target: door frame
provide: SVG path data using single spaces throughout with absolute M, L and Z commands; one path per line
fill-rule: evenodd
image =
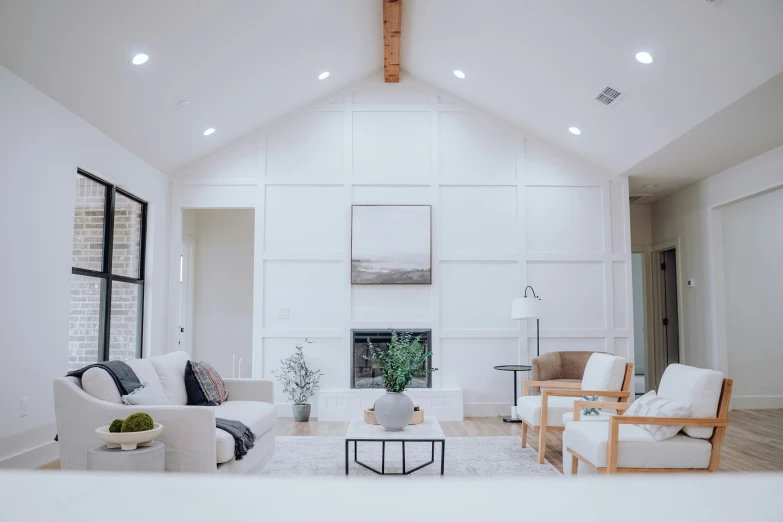
M 653 269 L 651 264 L 652 280 L 652 318 L 653 344 L 652 355 L 654 362 L 655 377 L 654 382 L 657 386 L 665 369 L 664 346 L 663 310 L 665 306 L 661 289 L 663 282 L 660 270 Z M 679 237 L 656 243 L 651 247 L 651 262 L 657 264 L 661 253 L 668 250 L 675 249 L 676 268 L 675 273 L 677 280 L 677 295 L 679 347 L 679 362 L 686 365 L 688 360 L 685 339 L 685 332 L 683 316 L 683 290 L 681 241 Z
M 644 318 L 645 344 L 645 390 L 651 390 L 656 388 L 651 375 L 655 375 L 654 341 L 653 322 L 653 305 L 652 290 L 653 286 L 652 277 L 653 255 L 651 245 L 632 245 L 632 254 L 641 254 L 643 257 L 643 289 L 645 308 Z
M 181 243 L 187 245 L 189 249 L 189 255 L 187 271 L 188 275 L 187 284 L 187 295 L 185 317 L 185 335 L 187 347 L 187 351 L 190 356 L 194 356 L 193 335 L 194 313 L 194 291 L 195 269 L 195 263 L 197 239 L 187 234 L 182 234 L 182 238 Z

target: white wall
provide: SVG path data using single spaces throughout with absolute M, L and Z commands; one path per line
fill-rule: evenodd
M 168 181 L 164 175 L 4 68 L 0 67 L 0 146 L 2 189 L 0 193 L 0 244 L 3 250 L 0 259 L 2 310 L 0 321 L 2 356 L 0 371 L 0 459 L 0 466 L 31 467 L 56 459 L 56 445 L 51 442 L 56 433 L 51 380 L 67 373 L 71 263 L 76 171 L 80 167 L 149 201 L 144 330 L 144 354 L 165 351 L 166 288 L 168 245 Z M 28 415 L 20 418 L 20 400 L 23 396 L 28 399 Z
M 211 363 L 222 376 L 230 376 L 239 371 L 239 359 L 242 358 L 242 377 L 251 377 L 253 318 L 253 299 L 254 211 L 246 209 L 209 210 L 184 210 L 183 222 L 195 222 L 195 226 L 189 227 L 191 236 L 196 239 L 195 257 L 193 347 L 193 359 Z M 236 357 L 235 365 L 232 355 Z
M 726 329 L 730 374 L 735 381 L 734 394 L 745 397 L 783 397 L 783 380 L 780 375 L 783 364 L 783 330 L 779 327 L 783 309 L 781 301 L 783 294 L 783 203 L 783 188 L 724 207 L 721 215 L 726 304 Z
M 644 204 L 630 205 L 631 243 L 633 247 L 645 247 L 652 245 L 652 234 L 651 209 L 650 205 Z
M 730 205 L 748 199 L 741 208 L 749 211 L 759 205 L 761 200 L 753 197 L 783 186 L 783 147 L 779 147 L 737 166 L 715 175 L 652 204 L 653 243 L 679 238 L 681 242 L 681 271 L 683 280 L 696 279 L 696 286 L 691 288 L 684 286 L 682 300 L 683 304 L 684 334 L 681 344 L 685 364 L 719 369 L 730 377 L 737 378 L 733 407 L 783 407 L 783 390 L 774 387 L 774 393 L 757 391 L 769 389 L 770 381 L 765 382 L 765 370 L 759 367 L 749 372 L 730 362 L 742 352 L 771 349 L 737 341 L 736 333 L 728 336 L 729 301 L 736 298 L 726 285 L 735 277 L 733 257 L 727 265 L 723 255 L 732 247 L 724 243 L 723 221 L 728 213 L 730 219 L 731 241 L 737 240 L 737 210 Z M 761 234 L 770 242 L 780 241 L 780 222 L 768 227 L 762 224 L 744 230 L 744 235 Z M 766 318 L 765 304 L 759 299 L 742 302 L 746 312 Z M 749 375 L 756 375 L 759 380 L 753 389 L 740 384 Z M 751 265 L 753 270 L 763 271 L 766 265 L 757 260 Z M 732 329 L 748 327 L 735 324 Z M 757 360 L 764 360 L 763 356 L 752 356 Z M 779 312 L 780 306 L 774 303 Z M 776 349 L 780 351 L 780 342 Z
M 511 375 L 493 371 L 494 364 L 528 362 L 535 353 L 535 323 L 523 325 L 509 319 L 511 301 L 530 283 L 543 297 L 548 315 L 542 321 L 541 350 L 599 350 L 629 356 L 632 343 L 630 247 L 627 180 L 609 175 L 599 167 L 407 76 L 400 84 L 384 84 L 377 75 L 323 102 L 292 115 L 178 173 L 173 194 L 172 235 L 181 234 L 180 207 L 255 207 L 253 375 L 266 377 L 304 336 L 317 341 L 305 349 L 314 366 L 322 368 L 324 388 L 349 388 L 351 328 L 428 328 L 433 329 L 434 387 L 462 386 L 466 415 L 506 414 L 511 401 Z M 350 286 L 350 217 L 352 204 L 426 204 L 433 209 L 433 284 L 429 286 Z M 290 306 L 290 319 L 277 319 L 277 306 Z M 176 332 L 172 331 L 168 342 L 176 343 Z M 176 315 L 176 302 L 169 313 Z

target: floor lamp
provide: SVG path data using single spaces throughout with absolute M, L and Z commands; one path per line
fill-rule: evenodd
M 521 320 L 536 319 L 537 347 L 537 356 L 540 355 L 540 340 L 539 319 L 543 317 L 543 305 L 540 297 L 537 296 L 532 286 L 526 286 L 523 297 L 513 299 L 512 304 L 512 309 L 511 318 Z M 528 288 L 531 292 L 533 296 L 528 296 Z M 527 338 L 526 334 L 525 339 Z

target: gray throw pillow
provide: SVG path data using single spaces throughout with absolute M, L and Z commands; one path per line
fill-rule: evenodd
M 167 397 L 163 393 L 148 386 L 146 382 L 144 382 L 142 387 L 136 389 L 130 394 L 122 396 L 122 400 L 125 405 L 170 405 L 171 403 Z

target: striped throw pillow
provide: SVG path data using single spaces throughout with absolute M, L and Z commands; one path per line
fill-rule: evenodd
M 628 416 L 642 416 L 676 418 L 685 418 L 690 417 L 690 403 L 685 401 L 673 401 L 657 396 L 655 391 L 651 391 L 634 401 L 625 414 Z M 646 430 L 651 433 L 656 441 L 663 441 L 673 437 L 684 427 L 682 426 L 664 426 L 652 424 L 641 424 L 636 425 Z
M 204 395 L 205 401 L 218 405 L 227 400 L 228 396 L 228 392 L 224 382 L 216 370 L 209 363 L 191 361 L 192 370 L 196 380 Z

